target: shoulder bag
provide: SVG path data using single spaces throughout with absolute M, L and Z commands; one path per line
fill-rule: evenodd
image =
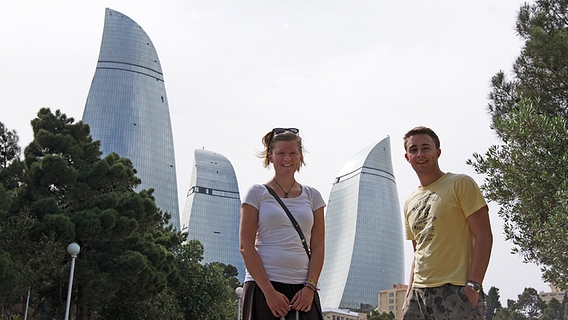
M 300 238 L 307 255 L 308 255 L 308 258 L 312 258 L 304 235 L 299 225 L 296 220 L 281 199 L 277 194 L 272 188 L 265 184 L 264 186 L 266 187 L 269 192 L 277 201 L 282 207 L 291 221 L 298 234 Z

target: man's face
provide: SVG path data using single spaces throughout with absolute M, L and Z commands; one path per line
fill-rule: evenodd
M 436 148 L 435 141 L 428 134 L 417 134 L 419 135 L 414 135 L 409 138 L 406 145 L 406 150 L 405 157 L 415 171 L 418 175 L 431 173 L 435 170 L 438 170 L 438 159 L 441 153 L 441 150 Z

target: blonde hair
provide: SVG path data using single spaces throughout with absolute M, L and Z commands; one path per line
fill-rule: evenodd
M 296 141 L 300 152 L 300 165 L 297 171 L 299 171 L 302 166 L 305 165 L 304 158 L 304 149 L 302 143 L 302 138 L 297 134 L 290 131 L 286 131 L 282 133 L 275 133 L 273 129 L 262 137 L 262 142 L 264 146 L 264 150 L 259 153 L 258 157 L 263 159 L 263 164 L 266 169 L 270 164 L 270 155 L 273 150 L 276 143 L 283 141 Z

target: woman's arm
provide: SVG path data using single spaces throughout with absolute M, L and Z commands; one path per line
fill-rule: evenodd
M 312 280 L 318 282 L 319 278 L 323 265 L 324 261 L 325 247 L 325 232 L 324 211 L 323 207 L 314 211 L 314 222 L 311 233 L 310 247 L 311 255 L 308 274 L 308 280 Z
M 310 244 L 311 258 L 309 263 L 308 276 L 308 281 L 313 281 L 314 285 L 317 284 L 323 266 L 325 249 L 325 232 L 324 211 L 324 207 L 321 207 L 313 212 L 314 216 L 314 223 L 312 227 Z M 292 308 L 297 310 L 310 311 L 314 296 L 314 290 L 308 287 L 305 287 L 295 295 L 292 300 Z
M 264 294 L 268 305 L 275 317 L 285 316 L 290 309 L 290 303 L 286 296 L 275 290 L 270 281 L 266 273 L 262 262 L 254 245 L 258 226 L 258 210 L 252 206 L 247 204 L 242 204 L 241 209 L 240 232 L 240 251 L 246 267 L 248 271 Z

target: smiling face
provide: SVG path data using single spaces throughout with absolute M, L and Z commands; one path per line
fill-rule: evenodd
M 302 161 L 300 149 L 297 141 L 280 141 L 275 143 L 269 156 L 270 163 L 272 163 L 276 173 L 279 174 L 294 173 L 299 170 Z
M 417 134 L 410 137 L 409 138 L 406 144 L 406 150 L 405 157 L 419 177 L 431 175 L 437 175 L 441 172 L 439 168 L 438 159 L 441 154 L 441 149 L 437 148 L 433 138 L 426 134 Z

